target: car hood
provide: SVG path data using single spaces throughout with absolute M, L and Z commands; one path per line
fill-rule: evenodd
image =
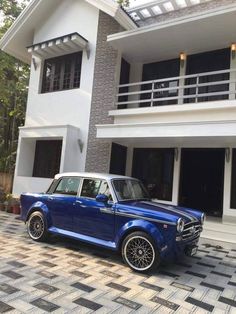
M 187 208 L 171 205 L 160 203 L 156 201 L 142 200 L 138 201 L 126 201 L 119 203 L 118 210 L 120 211 L 127 210 L 131 212 L 131 214 L 141 215 L 147 218 L 147 217 L 154 218 L 171 222 L 177 222 L 180 217 L 187 223 L 192 222 L 196 222 L 200 221 L 202 212 L 195 210 Z

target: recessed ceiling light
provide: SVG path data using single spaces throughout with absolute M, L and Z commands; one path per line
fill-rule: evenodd
M 140 9 L 140 12 L 143 16 L 145 18 L 151 17 L 151 16 L 150 12 L 146 9 L 142 9 L 141 11 Z
M 187 6 L 186 1 L 184 0 L 176 0 L 177 5 L 181 8 L 183 8 Z
M 154 14 L 158 15 L 163 13 L 161 9 L 157 4 L 156 6 L 155 6 L 151 8 L 154 13 Z
M 171 2 L 165 2 L 167 3 L 163 3 L 163 5 L 167 12 L 168 11 L 169 13 L 169 11 L 173 11 L 174 9 L 174 8 Z

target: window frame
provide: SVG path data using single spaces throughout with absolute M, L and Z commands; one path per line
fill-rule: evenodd
M 53 190 L 54 191 L 50 191 L 49 195 L 61 195 L 71 197 L 75 197 L 77 198 L 81 189 L 81 183 L 83 182 L 83 178 L 78 176 L 65 176 L 61 177 L 61 178 L 57 180 L 57 184 L 55 184 L 55 186 Z M 79 185 L 77 191 L 76 195 L 72 194 L 56 193 L 56 190 L 60 183 L 63 179 L 70 179 L 72 178 L 76 178 L 80 179 Z M 53 183 L 51 184 L 53 185 Z M 51 187 L 53 188 L 53 186 Z
M 44 61 L 42 74 L 41 87 L 41 94 L 45 94 L 55 92 L 63 91 L 80 88 L 81 82 L 82 65 L 83 55 L 83 51 L 77 51 L 77 52 L 51 58 L 45 59 Z M 69 59 L 71 63 L 71 67 L 69 75 L 70 79 L 69 80 L 69 87 L 67 88 L 64 87 L 65 81 L 65 76 L 64 78 L 65 73 L 65 69 L 66 61 L 67 63 Z M 79 59 L 80 67 L 80 73 L 79 82 L 78 86 L 73 86 L 75 85 L 76 69 L 76 64 L 77 58 Z M 58 85 L 59 83 L 59 88 L 57 89 L 54 88 L 55 81 L 54 80 L 56 75 L 55 74 L 55 70 L 58 65 L 60 65 L 60 69 L 59 80 Z M 47 83 L 47 79 L 46 75 L 47 71 L 47 65 L 51 62 L 52 64 L 51 77 L 49 81 L 49 89 L 46 88 Z
M 94 200 L 96 200 L 96 196 L 95 198 L 88 197 L 86 196 L 82 196 L 81 194 L 83 186 L 84 180 L 96 180 L 105 181 L 108 185 L 110 191 L 111 197 L 112 199 L 107 202 L 110 204 L 114 204 L 115 202 L 115 198 L 113 197 L 117 195 L 114 194 L 113 187 L 114 186 L 112 186 L 110 181 L 106 179 L 102 178 L 85 177 L 83 177 L 81 181 L 81 183 L 78 195 L 79 198 Z M 100 187 L 99 188 L 100 190 Z

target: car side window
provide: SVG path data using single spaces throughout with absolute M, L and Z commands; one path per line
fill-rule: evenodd
M 94 198 L 94 200 L 99 193 L 99 191 L 101 184 L 101 180 L 97 179 L 84 179 L 81 193 L 81 197 L 82 197 Z
M 112 201 L 112 198 L 109 186 L 107 181 L 103 180 L 101 183 L 99 191 L 98 195 L 99 194 L 103 194 L 107 196 L 110 201 Z
M 80 181 L 81 179 L 77 177 L 66 177 L 61 179 L 54 192 L 54 194 L 61 194 L 70 195 L 74 195 L 76 196 L 78 192 L 79 184 L 80 186 Z

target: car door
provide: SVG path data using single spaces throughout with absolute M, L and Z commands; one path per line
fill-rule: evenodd
M 57 228 L 70 231 L 73 231 L 73 212 L 81 179 L 82 178 L 76 177 L 62 177 L 59 181 L 54 191 L 50 194 L 47 197 L 46 203 L 48 207 L 52 221 L 52 225 Z
M 91 236 L 100 239 L 104 240 L 109 241 L 114 239 L 115 217 L 114 210 L 114 205 L 112 201 L 108 182 L 104 180 L 84 178 L 81 190 L 80 196 L 77 198 L 74 213 L 74 231 L 81 234 Z M 106 204 L 96 201 L 96 196 L 99 194 L 106 194 L 111 200 Z

